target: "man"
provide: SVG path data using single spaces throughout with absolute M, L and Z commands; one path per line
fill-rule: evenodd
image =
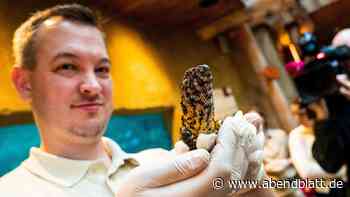
M 31 105 L 36 124 L 39 130 L 41 141 L 40 148 L 32 148 L 29 157 L 16 169 L 0 179 L 0 196 L 33 196 L 37 197 L 48 196 L 124 196 L 128 197 L 135 196 L 224 196 L 233 191 L 226 184 L 229 179 L 241 179 L 246 178 L 257 179 L 260 171 L 258 138 L 255 127 L 246 119 L 259 126 L 259 117 L 253 114 L 243 115 L 239 114 L 224 121 L 217 138 L 216 144 L 210 154 L 205 150 L 188 151 L 184 144 L 179 143 L 173 151 L 150 150 L 134 155 L 123 152 L 116 143 L 107 138 L 102 138 L 112 112 L 112 81 L 110 77 L 111 65 L 100 25 L 90 9 L 74 4 L 54 7 L 37 13 L 20 26 L 15 33 L 13 41 L 15 58 L 15 65 L 12 75 L 13 82 L 21 97 Z M 215 178 L 222 178 L 224 186 L 213 188 L 212 183 Z M 258 193 L 270 196 L 267 190 L 250 190 L 245 195 Z
M 316 117 L 317 121 L 315 125 L 315 140 L 312 151 L 314 157 L 323 169 L 331 173 L 336 173 L 345 164 L 349 169 L 350 159 L 348 152 L 350 145 L 350 123 L 349 119 L 350 113 L 350 105 L 349 101 L 350 97 L 350 82 L 346 75 L 337 75 L 337 81 L 339 82 L 340 86 L 339 90 L 340 94 L 326 97 L 325 99 L 328 111 L 325 115 L 319 116 L 317 112 Z M 350 46 L 350 29 L 344 29 L 336 34 L 331 44 L 335 47 L 342 45 L 346 45 Z M 348 184 L 346 184 L 344 189 L 338 194 L 334 194 L 334 196 L 350 196 L 350 188 Z M 350 178 L 349 170 L 347 168 L 347 179 Z

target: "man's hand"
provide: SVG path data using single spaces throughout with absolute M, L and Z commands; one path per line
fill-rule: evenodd
M 232 117 L 226 118 L 219 130 L 215 145 L 211 151 L 209 164 L 207 163 L 209 155 L 207 151 L 200 149 L 188 152 L 188 150 L 183 144 L 179 143 L 175 146 L 177 150 L 173 150 L 166 155 L 156 154 L 149 154 L 149 165 L 142 165 L 129 174 L 125 181 L 119 188 L 117 194 L 128 197 L 131 196 L 140 196 L 144 197 L 159 196 L 216 197 L 226 196 L 233 190 L 227 185 L 230 179 L 240 180 L 245 178 L 248 166 L 253 171 L 250 176 L 256 178 L 260 165 L 254 165 L 251 168 L 250 162 L 257 164 L 256 161 L 260 161 L 257 151 L 261 149 L 255 144 L 257 141 L 257 130 L 254 125 L 248 122 L 241 112 Z M 224 181 L 223 187 L 217 188 L 213 188 L 213 181 L 219 178 Z M 165 161 L 157 163 L 159 157 Z M 250 117 L 255 120 L 257 117 Z
M 210 156 L 206 150 L 200 149 L 185 153 L 180 155 L 178 151 L 185 151 L 179 149 L 174 152 L 169 152 L 159 149 L 153 149 L 142 152 L 138 155 L 140 161 L 144 160 L 142 165 L 131 171 L 119 187 L 116 196 L 131 197 L 147 197 L 162 196 L 166 197 L 175 196 L 184 196 L 181 194 L 190 194 L 190 188 L 196 185 L 186 184 L 188 185 L 180 184 L 178 187 L 176 183 L 194 176 L 206 168 L 209 162 Z M 194 197 L 196 195 L 189 195 Z
M 340 84 L 341 86 L 339 90 L 342 95 L 346 97 L 346 98 L 350 100 L 350 82 L 346 75 L 344 74 L 339 74 L 341 75 L 337 75 L 337 80 Z
M 263 165 L 263 151 L 264 143 L 265 139 L 263 129 L 263 119 L 258 113 L 254 112 L 250 112 L 246 114 L 245 113 L 244 117 L 248 122 L 254 125 L 257 130 L 256 129 L 256 134 L 248 147 L 248 151 L 247 156 L 248 156 L 249 164 L 247 173 L 245 177 L 245 179 L 252 180 L 259 180 L 264 176 Z

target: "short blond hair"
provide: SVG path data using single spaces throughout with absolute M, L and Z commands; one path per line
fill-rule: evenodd
M 50 18 L 58 16 L 63 17 L 63 19 L 80 23 L 93 26 L 103 31 L 99 21 L 99 17 L 88 8 L 84 6 L 77 4 L 67 4 L 65 5 L 59 5 L 37 12 L 23 23 L 19 27 L 15 32 L 13 39 L 13 53 L 15 61 L 15 65 L 23 67 L 30 70 L 34 70 L 36 63 L 36 35 L 39 28 L 43 22 Z

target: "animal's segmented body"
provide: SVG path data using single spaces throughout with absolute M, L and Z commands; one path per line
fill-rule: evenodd
M 208 65 L 198 65 L 187 70 L 184 75 L 181 88 L 182 91 L 181 104 L 182 111 L 183 113 L 181 118 L 182 122 L 181 128 L 180 128 L 182 139 L 190 148 L 192 150 L 196 148 L 196 142 L 197 138 L 200 133 L 205 133 L 205 134 L 217 132 L 220 126 L 219 122 L 214 120 L 214 113 L 213 90 L 213 78 L 212 74 Z

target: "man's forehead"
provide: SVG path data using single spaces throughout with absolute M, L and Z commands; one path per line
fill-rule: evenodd
M 96 27 L 92 25 L 86 24 L 65 19 L 61 17 L 53 17 L 46 20 L 38 30 L 36 37 L 36 41 L 37 45 L 36 47 L 38 51 L 37 55 L 43 56 L 43 55 L 51 61 L 57 56 L 61 54 L 75 54 L 76 56 L 84 54 L 88 54 L 97 57 L 101 57 L 108 58 L 108 54 L 102 32 Z
M 63 17 L 59 16 L 53 16 L 55 17 L 51 17 L 45 20 L 42 25 L 41 27 L 48 28 L 53 26 L 60 22 L 62 22 L 64 20 Z
M 103 33 L 96 27 L 92 25 L 82 23 L 66 19 L 62 17 L 52 17 L 43 22 L 43 23 L 39 28 L 36 34 L 36 42 L 40 45 L 48 41 L 51 43 L 62 44 L 62 39 L 65 40 L 65 45 L 74 43 L 78 40 L 86 44 L 87 43 L 95 45 L 97 44 L 105 46 L 105 41 L 103 37 Z
M 80 34 L 85 32 L 83 31 L 93 31 L 98 32 L 102 37 L 102 32 L 96 27 L 92 25 L 86 24 L 82 22 L 66 19 L 60 16 L 54 16 L 56 17 L 52 17 L 44 21 L 38 30 L 38 35 L 40 32 L 63 31 L 67 31 L 73 29 L 79 29 L 79 32 L 76 33 Z

